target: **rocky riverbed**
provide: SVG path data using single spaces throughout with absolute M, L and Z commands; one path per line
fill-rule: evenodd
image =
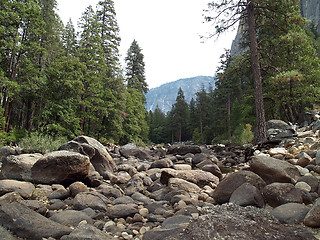
M 66 240 L 95 239 L 222 239 L 320 239 L 319 231 L 320 225 L 320 142 L 319 135 L 320 123 L 319 116 L 315 114 L 307 127 L 299 128 L 277 120 L 269 121 L 267 125 L 269 142 L 261 146 L 214 145 L 210 146 L 178 145 L 162 147 L 140 148 L 130 144 L 121 147 L 113 146 L 104 146 L 96 140 L 86 136 L 81 136 L 61 146 L 59 150 L 44 155 L 37 153 L 23 153 L 23 149 L 7 147 L 0 148 L 1 173 L 0 188 L 0 239 L 59 239 Z

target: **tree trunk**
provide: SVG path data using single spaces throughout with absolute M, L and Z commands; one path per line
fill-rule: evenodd
M 228 135 L 228 141 L 231 142 L 231 102 L 230 95 L 228 96 L 227 107 L 227 119 Z
M 256 140 L 257 143 L 262 143 L 266 141 L 265 113 L 264 110 L 263 98 L 262 87 L 262 82 L 260 66 L 260 62 L 258 52 L 258 48 L 255 23 L 254 7 L 253 0 L 247 0 L 248 27 L 249 36 L 252 67 L 253 74 L 254 80 L 255 104 L 256 108 L 256 119 L 257 123 Z
M 33 126 L 33 122 L 35 110 L 35 104 L 34 100 L 29 100 L 27 104 L 27 120 L 26 124 L 27 124 L 26 128 L 28 131 L 32 130 Z

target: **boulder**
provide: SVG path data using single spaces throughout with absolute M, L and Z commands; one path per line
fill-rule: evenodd
M 195 154 L 192 158 L 192 164 L 195 165 L 196 165 L 208 159 L 208 155 L 204 153 L 199 153 Z
M 73 210 L 67 210 L 60 212 L 56 213 L 48 219 L 66 226 L 71 226 L 76 227 L 80 222 L 84 220 L 89 224 L 93 224 L 93 220 L 86 214 L 84 212 Z
M 13 232 L 18 236 L 22 238 L 38 240 L 42 240 L 43 238 L 47 238 L 51 237 L 59 240 L 62 236 L 70 233 L 71 229 L 67 227 L 53 221 L 47 218 L 32 210 L 26 206 L 20 203 L 14 202 L 10 203 L 4 204 L 0 206 L 0 225 L 8 229 Z
M 169 217 L 163 222 L 161 227 L 164 229 L 168 229 L 183 228 L 187 227 L 189 223 L 192 218 L 189 216 L 181 215 L 177 215 L 175 216 Z
M 17 153 L 14 148 L 13 148 L 9 146 L 4 146 L 0 148 L 0 162 L 2 162 L 7 156 L 12 155 L 16 155 Z
M 315 228 L 319 228 L 320 226 L 320 198 L 318 198 L 315 202 L 313 206 L 306 216 L 304 220 L 304 224 L 307 226 Z
M 266 201 L 270 206 L 275 207 L 288 203 L 303 203 L 302 195 L 300 190 L 296 188 L 293 184 L 289 183 L 273 183 L 266 186 L 263 191 L 263 197 L 264 195 Z
M 46 154 L 35 163 L 31 169 L 33 181 L 36 183 L 49 184 L 57 183 L 66 184 L 85 179 L 87 176 L 89 171 L 90 165 L 89 157 L 78 153 L 67 151 L 57 151 Z
M 270 213 L 272 215 L 276 218 L 282 223 L 289 224 L 297 224 L 302 223 L 307 213 L 309 212 L 310 208 L 304 205 L 305 204 L 293 203 L 287 203 L 282 205 L 281 205 L 273 209 Z
M 310 192 L 317 192 L 319 185 L 320 182 L 318 178 L 314 176 L 306 175 L 307 176 L 303 176 L 298 179 L 298 182 L 304 182 L 308 184 L 311 188 Z
M 5 179 L 11 179 L 23 181 L 32 181 L 31 170 L 32 166 L 42 157 L 42 154 L 38 153 L 33 154 L 10 155 L 3 159 L 2 164 L 0 176 L 0 178 Z
M 298 160 L 296 164 L 302 167 L 307 167 L 305 166 L 309 165 L 312 160 L 312 159 L 307 153 L 303 152 L 300 155 L 299 153 L 299 157 Z
M 106 213 L 108 217 L 112 219 L 117 218 L 121 218 L 132 217 L 137 213 L 139 212 L 138 207 L 136 204 L 118 204 L 108 208 Z
M 174 145 L 169 147 L 167 152 L 168 154 L 183 155 L 190 153 L 194 154 L 201 153 L 201 150 L 199 146 L 193 145 Z
M 222 173 L 219 167 L 217 166 L 219 165 L 213 164 L 206 164 L 208 165 L 204 165 L 201 169 L 201 170 L 206 171 L 211 173 L 219 178 L 219 181 L 221 181 L 223 177 Z
M 98 173 L 105 178 L 109 179 L 110 177 L 117 169 L 116 165 L 112 158 L 104 146 L 98 141 L 90 137 L 86 136 L 80 136 L 73 140 L 63 145 L 58 150 L 66 150 L 71 151 L 78 152 L 87 156 L 90 158 L 90 161 Z
M 143 179 L 137 174 L 133 176 L 127 184 L 125 190 L 124 190 L 127 195 L 131 195 L 136 192 L 143 192 L 145 189 Z
M 122 194 L 122 192 L 118 189 L 108 184 L 101 184 L 100 186 L 96 188 L 97 191 L 102 194 L 108 198 L 112 197 L 113 198 L 117 198 L 121 196 Z
M 73 183 L 69 186 L 69 189 L 72 197 L 75 197 L 78 193 L 83 192 L 87 192 L 88 190 L 88 188 L 84 183 L 80 182 L 75 182 Z
M 155 168 L 168 168 L 173 167 L 173 162 L 168 158 L 163 158 L 165 159 L 160 159 L 153 162 L 152 163 L 150 167 L 150 169 Z
M 217 185 L 219 182 L 219 178 L 211 173 L 206 171 L 198 170 L 182 170 L 166 169 L 162 171 L 160 179 L 161 183 L 167 185 L 169 178 L 173 177 L 176 178 L 180 178 L 190 182 L 194 183 L 200 187 L 207 185 L 213 184 Z
M 178 190 L 182 190 L 188 192 L 196 193 L 200 193 L 201 189 L 200 187 L 199 187 L 195 184 L 187 181 L 183 179 L 177 178 L 170 178 L 168 182 L 168 186 L 170 190 L 174 191 Z
M 278 142 L 280 143 L 283 139 L 290 138 L 296 135 L 296 131 L 294 127 L 288 124 L 281 120 L 269 120 L 266 124 L 267 133 L 267 137 L 269 140 L 270 141 L 274 142 Z
M 260 191 L 254 186 L 249 183 L 244 183 L 234 191 L 231 196 L 229 202 L 232 203 L 245 207 L 246 206 L 255 206 L 261 208 L 263 208 L 265 204 L 264 199 Z
M 128 144 L 123 146 L 122 146 L 119 151 L 120 151 L 120 154 L 126 158 L 133 157 L 135 157 L 141 160 L 150 160 L 152 158 L 150 154 L 146 151 L 140 149 L 134 144 Z
M 9 240 L 21 240 L 21 239 L 15 236 L 10 232 L 6 229 L 1 226 L 0 227 L 0 239 Z
M 318 150 L 316 154 L 316 157 L 315 161 L 316 165 L 320 165 L 320 150 Z
M 4 195 L 4 194 L 12 192 L 16 192 L 20 194 L 23 198 L 31 198 L 32 195 L 35 189 L 34 185 L 32 183 L 7 179 L 9 180 L 0 180 L 0 196 Z
M 89 224 L 81 223 L 68 235 L 63 236 L 61 239 L 62 240 L 108 240 L 114 240 L 118 239 L 111 236 L 95 227 Z
M 226 177 L 219 183 L 217 187 L 213 193 L 213 197 L 219 205 L 228 202 L 233 192 L 244 183 L 249 183 L 254 186 L 260 191 L 264 188 L 266 184 L 262 178 L 256 174 L 250 171 L 243 170 L 236 172 L 232 173 Z
M 97 192 L 80 192 L 82 193 L 78 193 L 73 200 L 73 204 L 74 208 L 78 210 L 82 210 L 87 208 L 89 207 L 95 210 L 106 211 L 107 209 L 107 205 L 105 205 L 111 202 L 103 195 Z
M 254 156 L 250 162 L 250 170 L 251 170 L 260 176 L 267 184 L 275 182 L 291 183 L 295 184 L 299 178 L 300 177 L 300 173 L 298 169 L 293 165 L 285 161 L 266 156 L 262 155 L 257 155 L 259 156 Z

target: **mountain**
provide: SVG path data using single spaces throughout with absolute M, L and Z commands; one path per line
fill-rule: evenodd
M 178 91 L 180 87 L 183 91 L 185 96 L 186 101 L 189 103 L 193 97 L 195 100 L 196 96 L 195 93 L 200 91 L 203 87 L 208 91 L 210 83 L 213 89 L 214 88 L 215 78 L 208 76 L 198 76 L 196 77 L 180 79 L 176 81 L 164 84 L 156 88 L 150 89 L 146 96 L 147 103 L 145 108 L 149 111 L 154 111 L 157 105 L 158 105 L 161 110 L 165 113 L 171 110 L 173 104 L 175 103 Z

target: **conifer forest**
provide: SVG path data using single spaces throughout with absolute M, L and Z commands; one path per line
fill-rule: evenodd
M 293 123 L 302 123 L 304 112 L 319 107 L 320 73 L 320 44 L 319 35 L 312 23 L 301 16 L 300 1 L 294 0 L 265 1 L 227 0 L 208 2 L 208 7 L 205 12 L 204 21 L 212 25 L 211 37 L 216 37 L 240 24 L 242 30 L 241 51 L 235 55 L 228 50 L 221 56 L 219 66 L 216 70 L 215 86 L 199 91 L 190 102 L 186 101 L 182 88 L 177 93 L 176 101 L 169 112 L 163 113 L 158 106 L 154 112 L 145 110 L 145 95 L 148 91 L 143 51 L 143 47 L 134 39 L 125 57 L 125 66 L 121 66 L 119 50 L 120 42 L 119 29 L 113 0 L 102 0 L 95 6 L 88 6 L 83 12 L 77 26 L 70 20 L 65 26 L 57 13 L 57 0 L 9 0 L 0 2 L 0 145 L 16 144 L 31 133 L 48 136 L 55 138 L 63 137 L 70 139 L 80 135 L 85 135 L 93 137 L 104 143 L 109 142 L 120 144 L 132 142 L 139 144 L 153 144 L 190 141 L 209 144 L 223 142 L 243 143 L 264 141 L 265 135 L 264 125 L 266 120 L 279 119 Z

